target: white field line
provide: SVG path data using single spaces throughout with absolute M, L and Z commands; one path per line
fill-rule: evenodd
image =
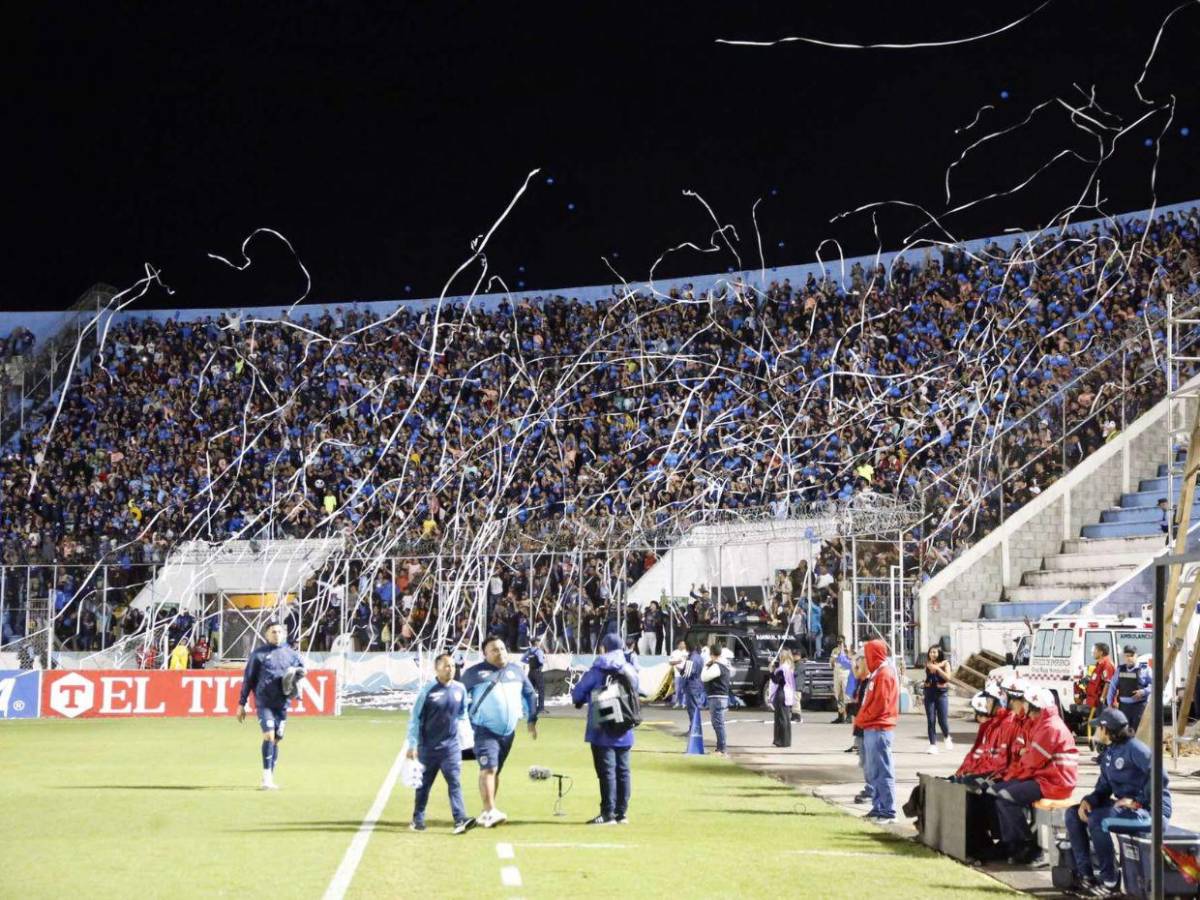
M 500 871 L 501 884 L 507 887 L 518 887 L 522 886 L 522 881 L 520 873 L 516 866 L 503 866 Z
M 371 806 L 357 831 L 324 895 L 324 900 L 342 900 L 354 876 L 375 826 L 379 819 L 397 782 L 404 757 L 403 748 L 397 755 L 388 773 L 380 787 Z
M 496 848 L 498 858 L 502 859 L 502 860 L 514 858 L 514 851 L 512 843 L 497 843 Z

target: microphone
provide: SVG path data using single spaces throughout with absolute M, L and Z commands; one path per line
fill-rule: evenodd
M 528 771 L 528 777 L 533 781 L 547 780 L 554 775 L 548 768 L 537 766 L 531 766 Z

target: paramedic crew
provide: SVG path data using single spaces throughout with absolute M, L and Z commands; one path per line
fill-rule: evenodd
M 266 629 L 267 643 L 252 650 L 245 668 L 237 712 L 238 723 L 243 722 L 246 716 L 246 706 L 249 694 L 253 691 L 262 734 L 261 754 L 263 767 L 261 789 L 268 790 L 278 789 L 272 777 L 278 758 L 279 742 L 283 739 L 288 709 L 289 696 L 286 692 L 285 679 L 291 670 L 298 670 L 302 674 L 304 664 L 297 652 L 285 644 L 285 630 L 282 624 L 273 621 Z
M 462 678 L 469 698 L 469 718 L 474 730 L 475 756 L 480 768 L 479 781 L 482 809 L 477 821 L 480 826 L 490 828 L 507 820 L 507 815 L 495 807 L 500 773 L 511 749 L 517 724 L 523 710 L 528 722 L 528 732 L 533 739 L 537 740 L 537 695 L 518 663 L 508 661 L 507 648 L 502 638 L 493 634 L 484 643 L 485 660 L 466 670 Z
M 436 679 L 427 683 L 418 695 L 410 717 L 407 737 L 409 748 L 407 753 L 408 759 L 418 759 L 424 768 L 421 785 L 416 791 L 413 816 L 409 828 L 414 831 L 425 831 L 425 811 L 431 787 L 440 771 L 448 786 L 450 805 L 454 819 L 453 834 L 461 834 L 475 825 L 475 820 L 467 816 L 460 781 L 462 751 L 458 739 L 459 721 L 466 721 L 467 697 L 465 686 L 453 680 L 454 666 L 450 653 L 440 653 L 434 663 Z
M 1125 715 L 1131 728 L 1136 732 L 1149 698 L 1152 679 L 1152 674 L 1147 662 L 1138 660 L 1136 647 L 1127 644 L 1123 649 L 1124 660 L 1118 667 L 1108 689 L 1107 701 L 1110 706 L 1120 709 Z

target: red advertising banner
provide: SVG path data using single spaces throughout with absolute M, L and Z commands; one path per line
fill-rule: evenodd
M 43 717 L 196 717 L 232 715 L 236 710 L 243 678 L 240 670 L 193 670 L 58 670 L 43 672 L 41 713 Z M 290 702 L 289 713 L 301 715 L 331 715 L 337 712 L 336 672 L 332 670 L 310 670 L 300 685 L 299 696 Z M 253 710 L 253 694 L 248 705 Z

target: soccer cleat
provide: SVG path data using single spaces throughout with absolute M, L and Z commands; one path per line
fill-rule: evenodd
M 607 817 L 603 815 L 598 815 L 585 824 L 594 825 L 611 825 L 616 824 L 616 820 L 610 817 Z
M 260 790 L 278 790 L 279 786 L 273 781 L 273 773 L 264 770 L 260 784 Z
M 619 825 L 627 825 L 631 823 L 627 815 L 621 815 L 616 818 L 616 823 Z
M 453 829 L 453 834 L 457 835 L 462 834 L 474 827 L 477 823 L 476 818 L 466 818 L 466 819 L 456 822 Z
M 410 822 L 409 830 L 415 832 L 422 832 L 426 830 L 426 826 L 423 821 L 415 821 Z

